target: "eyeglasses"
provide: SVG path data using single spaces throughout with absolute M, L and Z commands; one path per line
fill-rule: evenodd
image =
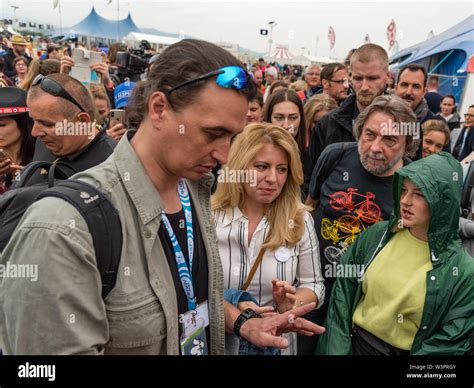
M 339 84 L 343 84 L 347 83 L 348 84 L 349 82 L 347 78 L 345 78 L 341 80 L 336 80 L 330 79 L 327 81 L 332 82 Z
M 33 80 L 32 86 L 40 85 L 41 89 L 47 93 L 55 96 L 63 98 L 69 101 L 78 107 L 82 112 L 86 112 L 84 109 L 57 81 L 41 74 L 40 74 Z
M 467 113 L 463 115 L 466 117 L 474 117 L 474 114 L 471 114 Z
M 247 85 L 249 76 L 247 72 L 242 68 L 238 66 L 228 66 L 221 68 L 180 84 L 174 87 L 168 91 L 169 94 L 178 89 L 189 85 L 212 77 L 217 75 L 216 80 L 216 84 L 222 87 L 227 88 L 232 88 L 237 90 L 241 90 Z

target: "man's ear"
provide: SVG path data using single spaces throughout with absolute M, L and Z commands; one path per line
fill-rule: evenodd
M 328 80 L 324 79 L 322 79 L 321 82 L 323 89 L 324 90 L 328 89 L 330 86 L 330 84 Z
M 158 91 L 153 93 L 150 97 L 148 101 L 148 116 L 152 122 L 160 122 L 163 120 L 163 116 L 170 108 L 170 106 L 166 94 L 160 91 Z
M 85 123 L 93 121 L 92 120 L 92 119 L 88 113 L 84 112 L 80 112 L 77 117 L 81 123 Z

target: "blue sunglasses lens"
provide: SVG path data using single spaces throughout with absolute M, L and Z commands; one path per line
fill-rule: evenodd
M 219 70 L 225 71 L 216 77 L 216 82 L 219 86 L 227 88 L 233 88 L 238 90 L 242 89 L 246 86 L 247 82 L 247 76 L 245 72 L 241 67 L 235 66 L 228 66 Z

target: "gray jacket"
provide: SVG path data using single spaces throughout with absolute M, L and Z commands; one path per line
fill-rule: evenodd
M 37 265 L 37 279 L 5 277 L 0 286 L 0 325 L 2 329 L 5 354 L 130 354 L 177 355 L 179 350 L 177 300 L 172 276 L 158 235 L 163 207 L 159 194 L 150 180 L 129 141 L 130 131 L 120 142 L 111 156 L 101 165 L 75 175 L 75 177 L 100 187 L 108 193 L 120 216 L 123 233 L 123 243 L 120 267 L 116 285 L 103 302 L 101 295 L 101 279 L 96 265 L 92 238 L 82 217 L 71 205 L 57 198 L 45 198 L 30 206 L 3 253 L 0 263 Z M 209 273 L 210 354 L 224 354 L 223 276 L 210 209 L 210 189 L 213 178 L 210 174 L 195 182 L 187 182 L 196 210 L 207 254 Z

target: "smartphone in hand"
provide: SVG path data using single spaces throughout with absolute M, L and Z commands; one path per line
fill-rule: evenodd
M 109 113 L 109 128 L 110 128 L 120 123 L 124 124 L 125 122 L 125 110 L 121 109 L 111 109 Z

